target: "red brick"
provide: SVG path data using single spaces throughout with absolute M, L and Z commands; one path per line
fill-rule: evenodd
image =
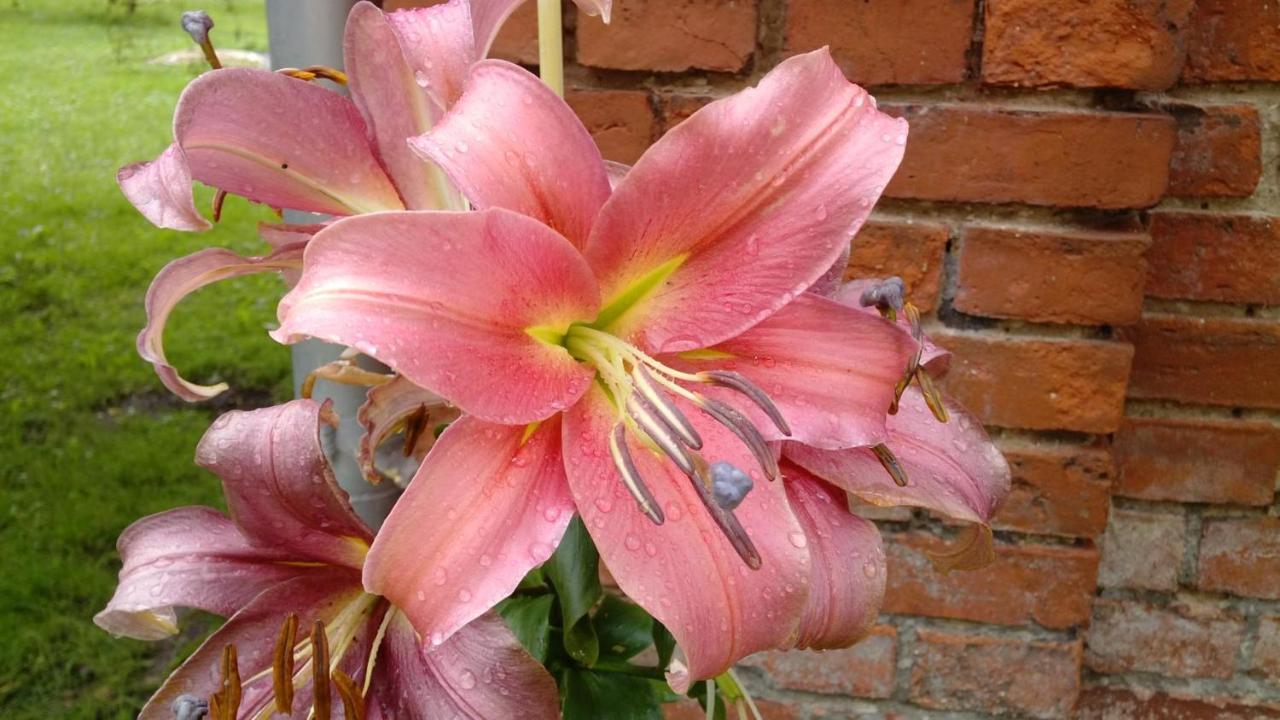
M 1175 133 L 1174 120 L 1166 115 L 1069 111 L 1023 111 L 964 105 L 937 105 L 888 108 L 911 121 L 911 128 L 903 163 L 885 193 L 891 197 L 947 201 L 1018 202 L 1036 205 L 1124 208 L 1146 207 L 1157 203 L 1165 192 Z
M 910 691 L 910 701 L 926 708 L 948 710 L 966 710 L 997 714 L 1014 713 L 1022 717 L 1043 718 L 1060 718 L 1069 716 L 1078 696 L 1081 659 L 1081 642 L 1039 642 L 950 633 L 922 629 L 918 631 Z
M 1070 430 L 1101 433 L 1113 432 L 1119 425 L 1133 350 L 1126 344 L 1092 340 L 1037 339 L 1001 334 L 983 334 L 944 330 L 934 333 L 932 338 L 954 354 L 945 384 L 958 400 L 987 424 L 1013 428 Z
M 845 275 L 846 279 L 857 277 L 877 277 L 900 276 L 905 283 L 908 298 L 924 312 L 929 312 L 936 308 L 941 289 L 942 266 L 950 227 L 941 224 L 887 221 L 872 221 L 865 224 L 853 240 L 852 249 Z
M 1249 664 L 1249 673 L 1263 677 L 1273 683 L 1280 683 L 1280 616 L 1260 617 L 1256 641 Z
M 865 0 L 858 2 L 843 0 L 789 0 L 786 9 L 785 53 L 800 53 L 830 45 L 832 55 L 850 80 L 864 85 L 956 83 L 966 77 L 966 54 L 971 43 L 975 0 Z
M 1261 132 L 1258 112 L 1253 105 L 1200 106 L 1194 105 L 1173 105 L 1165 108 L 1173 113 L 1177 123 L 1177 138 L 1171 160 L 1169 194 L 1174 196 L 1195 197 L 1248 197 L 1256 189 L 1261 173 Z
M 1220 591 L 1236 595 L 1273 599 L 1280 599 L 1280 517 L 1251 517 L 1247 518 L 1207 519 L 1203 527 L 1198 565 L 1198 584 L 1201 589 Z
M 1012 483 L 1010 491 L 992 520 L 993 527 L 1025 532 L 1091 538 L 1099 536 L 1105 528 L 1110 503 L 1109 490 L 1114 469 L 1110 454 L 1104 450 L 1072 446 L 1031 445 L 1000 442 L 1000 447 L 1012 470 Z
M 1061 86 L 1094 87 L 1108 86 L 1145 89 L 1162 89 L 1173 85 L 1179 75 L 1185 54 L 1181 36 L 1195 0 L 988 0 L 985 5 L 985 32 L 983 40 L 982 81 L 991 84 L 1040 87 Z
M 1141 314 L 1146 266 L 1142 256 L 1151 240 L 1144 232 L 1081 230 L 1067 232 L 980 226 L 965 228 L 958 256 L 958 276 L 954 307 L 972 315 L 1090 325 L 1137 323 Z
M 1280 304 L 1280 217 L 1161 212 L 1152 214 L 1150 228 L 1153 242 L 1148 255 L 1147 294 L 1153 297 L 1243 303 Z
M 1119 471 L 1114 494 L 1148 500 L 1205 503 L 1270 505 L 1275 491 L 1274 479 L 1280 470 L 1280 431 L 1268 424 L 1239 421 L 1193 420 L 1135 417 L 1126 419 L 1115 439 L 1114 450 Z
M 639 158 L 652 141 L 657 125 L 648 92 L 640 90 L 570 90 L 565 99 L 587 128 L 606 159 L 632 164 Z
M 503 26 L 496 38 L 489 54 L 490 56 L 526 65 L 537 65 L 539 61 L 537 34 L 537 2 L 526 2 L 514 11 Z
M 1164 692 L 1138 691 L 1117 687 L 1095 687 L 1087 689 L 1081 694 L 1076 717 L 1080 720 L 1259 720 L 1280 718 L 1280 708 L 1246 703 L 1234 698 L 1193 698 L 1172 696 Z
M 1234 671 L 1236 651 L 1244 636 L 1245 624 L 1240 617 L 1212 607 L 1177 604 L 1162 608 L 1141 602 L 1100 599 L 1094 603 L 1093 620 L 1086 639 L 1086 664 L 1095 671 L 1110 674 L 1133 672 L 1148 672 L 1175 677 L 1230 678 Z
M 851 648 L 828 651 L 772 651 L 751 656 L 743 664 L 760 668 L 774 686 L 785 689 L 868 698 L 888 698 L 893 692 L 896 662 L 897 633 L 893 626 L 877 626 L 869 636 Z
M 1201 318 L 1154 313 L 1146 315 L 1138 326 L 1118 329 L 1118 336 L 1133 343 L 1135 352 L 1129 390 L 1129 396 L 1144 399 L 1162 399 L 1218 405 L 1270 408 L 1280 408 L 1280 323 L 1258 320 L 1216 317 Z
M 1178 585 L 1178 576 L 1184 553 L 1185 537 L 1185 521 L 1183 516 L 1164 513 L 1153 513 L 1117 508 L 1111 511 L 1106 532 L 1100 543 L 1101 557 L 1098 581 L 1099 586 L 1110 588 L 1127 588 L 1163 591 L 1175 591 Z
M 927 553 L 945 551 L 947 543 L 924 533 L 887 535 L 888 572 L 886 596 L 882 610 L 889 613 L 949 618 L 1007 625 L 1039 624 L 1057 630 L 1087 623 L 1095 585 L 1098 557 L 1096 549 L 1037 545 L 996 545 L 996 561 L 982 570 L 941 573 L 933 569 Z
M 1187 34 L 1188 53 L 1182 76 L 1184 82 L 1203 82 L 1257 80 L 1280 81 L 1280 4 L 1275 0 L 1198 0 Z
M 715 97 L 699 94 L 673 93 L 662 93 L 659 97 L 661 132 L 664 133 L 674 127 L 700 109 L 713 101 Z
M 693 68 L 724 71 L 739 71 L 746 65 L 755 48 L 757 19 L 756 4 L 750 0 L 614 0 L 611 24 L 606 25 L 579 12 L 577 35 L 578 46 L 577 59 L 582 64 L 594 67 L 625 70 L 681 71 Z

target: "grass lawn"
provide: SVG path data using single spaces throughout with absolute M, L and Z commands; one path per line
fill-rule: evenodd
M 134 14 L 107 0 L 5 0 L 0 13 L 0 184 L 0 343 L 5 353 L 0 388 L 0 546 L 4 575 L 0 588 L 0 718 L 123 718 L 135 716 L 141 702 L 198 637 L 155 645 L 111 638 L 90 621 L 112 593 L 119 564 L 113 545 L 121 529 L 140 516 L 184 504 L 220 502 L 214 478 L 191 464 L 194 445 L 221 406 L 189 406 L 170 397 L 133 350 L 134 336 L 143 323 L 142 296 L 150 279 L 168 260 L 212 244 L 256 254 L 262 250 L 253 226 L 270 215 L 263 209 L 229 199 L 221 225 L 207 234 L 187 234 L 154 229 L 126 203 L 113 182 L 117 166 L 157 155 L 169 143 L 172 108 L 181 89 L 202 68 L 149 66 L 148 58 L 193 46 L 177 25 L 178 14 L 192 3 L 143 0 Z M 201 381 L 227 380 L 237 391 L 230 403 L 260 404 L 287 396 L 288 353 L 265 337 L 281 287 L 276 278 L 252 277 L 208 289 L 178 308 L 168 334 L 169 355 L 188 376 Z M 265 50 L 266 32 L 262 0 L 201 0 L 218 24 L 212 35 L 219 47 Z M 198 195 L 198 206 L 208 208 L 208 192 Z

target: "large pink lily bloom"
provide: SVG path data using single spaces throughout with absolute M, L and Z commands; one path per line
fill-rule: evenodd
M 907 334 L 880 318 L 804 291 L 831 269 L 901 160 L 907 124 L 880 113 L 864 90 L 847 82 L 824 50 L 783 61 L 755 87 L 707 106 L 658 141 L 612 189 L 598 150 L 567 106 L 526 71 L 498 60 L 478 63 L 451 114 L 412 146 L 439 166 L 480 212 L 388 213 L 345 219 L 318 233 L 307 247 L 302 278 L 280 307 L 280 341 L 315 337 L 356 347 L 459 407 L 465 414 L 440 437 L 376 539 L 364 574 L 366 587 L 394 600 L 433 641 L 442 641 L 509 593 L 527 571 L 549 557 L 574 513 L 579 513 L 618 585 L 675 634 L 686 658 L 667 673 L 676 690 L 722 671 L 750 652 L 850 633 L 879 602 L 876 582 L 849 583 L 845 573 L 819 572 L 855 552 L 880 569 L 878 544 L 810 541 L 836 523 L 843 533 L 875 539 L 875 529 L 855 517 L 833 513 L 820 484 L 796 482 L 802 510 L 794 510 L 770 441 L 787 439 L 827 449 L 885 442 L 885 410 L 914 346 Z
M 335 482 L 318 440 L 319 424 L 333 420 L 320 404 L 304 400 L 258 411 L 227 413 L 214 423 L 197 448 L 197 462 L 221 477 L 231 517 L 207 507 L 184 507 L 144 518 L 123 531 L 118 544 L 124 563 L 116 593 L 94 622 L 112 633 L 151 641 L 177 633 L 176 607 L 196 608 L 230 618 L 158 690 L 141 712 L 142 720 L 171 719 L 170 706 L 183 694 L 205 699 L 220 688 L 224 647 L 236 646 L 242 689 L 238 718 L 264 718 L 281 709 L 276 700 L 292 695 L 285 716 L 308 718 L 314 697 L 314 622 L 323 623 L 330 658 L 322 676 L 345 674 L 365 700 L 368 718 L 439 718 L 558 717 L 558 695 L 553 679 L 521 646 L 502 620 L 493 613 L 483 614 L 436 648 L 423 643 L 402 611 L 383 598 L 364 592 L 360 573 L 373 534 L 354 514 Z M 290 613 L 299 619 L 293 645 L 279 639 Z M 336 717 L 344 716 L 337 692 L 329 699 Z

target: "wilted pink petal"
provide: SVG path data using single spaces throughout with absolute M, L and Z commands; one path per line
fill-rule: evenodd
M 365 566 L 364 580 L 367 591 L 387 597 L 411 619 L 422 635 L 437 644 L 508 596 L 529 570 L 547 560 L 557 546 L 573 514 L 560 453 L 560 419 L 546 420 L 526 440 L 523 426 L 494 425 L 464 415 L 444 432 L 379 532 Z
M 536 77 L 517 66 L 496 59 L 475 64 L 461 99 L 435 129 L 409 142 L 423 157 L 440 165 L 476 208 L 502 207 L 538 219 L 569 239 L 578 249 L 584 247 L 596 215 L 609 196 L 610 188 L 602 157 L 590 135 L 567 104 Z
M 327 227 L 329 223 L 302 223 L 298 224 L 284 223 L 271 223 L 259 222 L 258 227 L 259 236 L 275 250 L 291 245 L 301 245 L 306 243 L 317 233 Z
M 201 231 L 209 229 L 212 225 L 194 207 L 191 171 L 181 146 L 176 143 L 171 145 L 153 161 L 133 164 L 121 168 L 116 175 L 117 182 L 126 197 L 142 215 L 158 227 L 188 231 Z
M 388 13 L 386 17 L 399 39 L 399 44 L 411 70 L 411 78 L 433 101 L 441 114 L 449 109 L 462 93 L 469 67 L 483 56 L 474 34 L 472 14 L 476 8 L 466 0 L 449 0 L 443 3 L 424 8 L 411 8 Z
M 615 420 L 614 411 L 600 390 L 594 389 L 565 415 L 564 446 L 566 468 L 575 502 L 603 560 L 621 588 L 673 633 L 687 657 L 687 669 L 668 672 L 668 680 L 677 692 L 685 692 L 693 680 L 718 675 L 742 657 L 757 651 L 785 645 L 796 629 L 807 594 L 810 566 L 807 537 L 786 501 L 781 481 L 769 482 L 753 469 L 754 488 L 734 511 L 762 559 L 758 571 L 748 567 L 722 534 L 685 475 L 634 439 L 627 439 L 636 465 L 665 515 L 665 523 L 658 527 L 638 509 L 610 459 L 607 439 Z M 704 454 L 709 462 L 725 460 L 744 470 L 757 467 L 753 458 L 737 438 L 687 405 L 680 404 L 705 441 Z
M 863 306 L 861 300 L 863 293 L 874 284 L 882 281 L 871 279 L 857 279 L 844 283 L 832 296 L 834 300 L 846 306 L 858 309 L 867 314 L 880 315 L 879 311 L 874 306 Z M 926 334 L 923 340 L 924 347 L 920 362 L 922 366 L 938 377 L 946 373 L 950 363 L 950 352 L 932 342 Z M 898 313 L 896 319 L 899 325 L 907 332 L 911 332 L 910 324 L 904 313 Z
M 167 361 L 163 346 L 163 331 L 170 313 L 180 300 L 198 289 L 222 280 L 255 273 L 294 270 L 301 267 L 303 244 L 282 246 L 268 256 L 246 258 L 228 250 L 212 247 L 170 262 L 157 274 L 148 290 L 145 302 L 148 323 L 138 335 L 136 345 L 139 355 L 154 366 L 157 374 L 166 387 L 185 400 L 198 401 L 214 397 L 227 389 L 227 384 L 201 385 L 184 380 Z
M 599 303 L 595 281 L 581 256 L 565 239 L 534 220 L 502 209 L 467 213 L 384 213 L 340 220 L 308 243 L 303 278 L 279 306 L 281 326 L 272 336 L 285 343 L 310 336 L 351 346 L 388 364 L 417 385 L 441 394 L 466 412 L 494 422 L 521 424 L 545 418 L 574 402 L 587 388 L 593 370 L 575 361 L 563 348 L 535 339 L 526 329 L 544 326 L 563 332 L 571 322 L 594 316 Z
M 864 636 L 876 618 L 884 595 L 886 578 L 885 554 L 879 532 L 874 524 L 849 513 L 845 495 L 793 465 L 784 465 L 786 489 L 793 510 L 807 534 L 812 562 L 809 599 L 803 613 L 795 648 L 831 649 L 850 646 Z
M 365 430 L 360 442 L 359 460 L 363 474 L 371 482 L 378 482 L 381 478 L 375 466 L 376 451 L 389 436 L 402 427 L 406 421 L 417 416 L 417 431 L 420 436 L 409 449 L 416 455 L 429 449 L 435 439 L 435 429 L 439 423 L 455 421 L 459 413 L 436 394 L 415 385 L 402 376 L 397 376 L 390 382 L 371 388 L 358 412 L 358 420 Z
M 662 358 L 674 367 L 693 372 L 704 370 L 725 370 L 741 372 L 769 395 L 789 424 L 793 440 L 813 446 L 835 448 L 878 444 L 886 439 L 885 418 L 897 382 L 915 346 L 908 336 L 885 320 L 854 311 L 832 301 L 804 293 L 756 326 L 714 347 L 710 353 L 691 353 L 686 360 L 674 355 Z M 749 415 L 768 440 L 784 439 L 782 435 L 758 408 L 725 389 L 703 391 L 736 404 Z
M 598 275 L 606 303 L 668 262 L 677 265 L 634 311 L 620 317 L 611 330 L 624 337 L 633 336 L 645 350 L 673 352 L 708 346 L 732 337 L 768 316 L 818 280 L 828 270 L 860 226 L 901 159 L 907 123 L 878 112 L 867 92 L 847 82 L 825 49 L 786 59 L 754 87 L 706 106 L 664 136 L 632 168 L 604 208 L 593 229 L 586 256 Z
M 438 718 L 465 718 L 472 720 L 515 718 L 534 720 L 553 720 L 559 717 L 559 696 L 554 681 L 547 671 L 524 650 L 500 617 L 490 613 L 480 616 L 439 646 L 430 647 L 422 642 L 405 616 L 397 612 L 388 625 L 367 700 L 368 720 L 434 720 Z
M 340 215 L 400 209 L 404 206 L 366 139 L 366 127 L 352 101 L 321 86 L 267 71 L 243 68 L 228 68 L 204 74 L 189 84 L 180 99 L 174 117 L 174 136 L 186 153 L 192 176 L 199 181 L 269 206 Z
M 196 449 L 196 463 L 220 476 L 231 516 L 252 544 L 287 552 L 296 561 L 311 561 L 359 570 L 373 535 L 355 515 L 344 493 L 337 485 L 320 443 L 319 432 L 322 421 L 336 424 L 337 419 L 318 403 L 310 400 L 301 400 L 249 412 L 233 411 L 221 415 L 207 431 Z

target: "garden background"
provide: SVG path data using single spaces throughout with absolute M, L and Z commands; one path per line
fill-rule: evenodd
M 847 74 L 912 123 L 905 161 L 876 213 L 854 242 L 851 275 L 901 275 L 939 342 L 956 353 L 946 387 L 987 423 L 1014 468 L 1014 490 L 996 517 L 997 561 L 982 572 L 936 574 L 924 554 L 953 531 L 917 512 L 878 513 L 889 553 L 889 583 L 882 621 L 866 641 L 848 651 L 759 655 L 745 672 L 769 718 L 903 717 L 1280 718 L 1280 307 L 1280 4 L 1275 0 L 617 0 L 610 28 L 566 6 L 569 99 L 609 159 L 628 162 L 697 107 L 755 81 L 787 54 L 829 44 Z M 112 182 L 118 165 L 152 157 L 168 142 L 173 101 L 201 66 L 148 63 L 169 51 L 193 49 L 175 21 L 187 5 L 166 0 L 68 0 L 5 0 L 0 8 L 0 378 L 0 718 L 126 718 L 215 621 L 196 617 L 179 640 L 159 645 L 112 639 L 89 622 L 114 586 L 118 531 L 138 516 L 186 503 L 220 503 L 214 478 L 190 464 L 195 442 L 218 412 L 287 398 L 289 353 L 268 339 L 277 280 L 251 277 L 207 289 L 183 305 L 169 326 L 169 355 L 192 379 L 227 379 L 234 392 L 210 405 L 188 406 L 169 395 L 132 351 L 145 286 L 164 262 L 210 244 L 258 252 L 254 225 L 270 213 L 232 197 L 214 231 L 200 236 L 152 229 L 127 203 Z M 219 48 L 267 50 L 262 0 L 205 0 Z M 537 62 L 533 6 L 518 12 L 497 42 L 496 55 L 527 64 Z

